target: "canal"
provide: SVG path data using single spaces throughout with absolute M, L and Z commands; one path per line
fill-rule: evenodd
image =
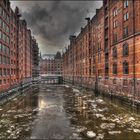
M 23 94 L 0 106 L 0 139 L 62 139 L 84 139 L 88 138 L 102 139 L 140 139 L 140 120 L 139 115 L 121 106 L 112 103 L 108 100 L 106 100 L 101 97 L 95 97 L 92 91 L 79 90 L 74 87 L 70 87 L 67 85 L 40 85 L 39 90 L 33 92 L 31 91 Z

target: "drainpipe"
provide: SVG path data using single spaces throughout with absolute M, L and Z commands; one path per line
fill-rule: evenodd
M 135 67 L 135 4 L 134 6 L 135 0 L 131 1 L 133 2 L 133 37 L 134 35 L 133 40 L 133 85 L 134 83 L 133 87 L 134 85 L 133 89 L 134 87 L 133 92 L 133 107 L 134 105 L 134 101 L 136 94 L 136 80 Z

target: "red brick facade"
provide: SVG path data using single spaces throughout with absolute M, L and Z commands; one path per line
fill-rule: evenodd
M 0 3 L 0 92 L 2 92 L 19 84 L 22 83 L 31 81 L 32 75 L 32 64 L 33 66 L 32 59 L 32 40 L 31 31 L 27 28 L 27 24 L 25 20 L 21 20 L 20 18 L 21 16 L 17 7 L 14 12 L 11 8 L 9 0 L 1 0 Z
M 70 45 L 66 51 L 63 55 L 64 67 L 63 72 L 64 80 L 87 87 L 98 88 L 98 90 L 111 93 L 112 92 L 116 94 L 126 95 L 130 97 L 134 97 L 138 99 L 140 96 L 140 79 L 139 81 L 140 76 L 139 72 L 140 68 L 140 22 L 140 1 L 130 0 L 123 0 L 119 1 L 109 0 L 104 0 L 103 3 L 103 7 L 102 7 L 96 11 L 96 15 L 91 19 L 87 18 L 87 25 L 83 28 L 81 28 L 81 31 L 77 37 L 73 36 L 70 39 Z
M 10 57 L 10 3 L 6 3 L 5 2 L 6 6 L 2 5 L 2 2 L 0 2 L 0 31 L 0 90 L 3 90 L 10 87 L 10 59 L 9 55 Z
M 47 74 L 56 75 L 62 75 L 63 67 L 63 62 L 62 57 L 60 52 L 57 52 L 55 56 L 55 54 L 45 54 L 43 55 L 41 60 L 40 63 L 40 71 L 41 75 Z

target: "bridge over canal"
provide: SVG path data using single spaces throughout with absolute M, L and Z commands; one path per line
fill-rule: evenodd
M 50 84 L 62 84 L 63 83 L 63 79 L 62 75 L 50 74 L 43 74 L 45 75 L 41 75 L 41 83 Z

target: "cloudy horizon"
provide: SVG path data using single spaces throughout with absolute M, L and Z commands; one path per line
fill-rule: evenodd
M 23 18 L 27 21 L 28 26 L 37 40 L 40 49 L 42 54 L 49 53 L 56 53 L 57 51 L 61 51 L 66 47 L 68 46 L 69 42 L 69 36 L 72 35 L 77 35 L 79 32 L 81 27 L 82 27 L 86 24 L 85 17 L 92 17 L 95 13 L 96 9 L 101 7 L 102 3 L 101 1 L 11 1 L 11 3 L 13 10 L 17 5 L 19 8 Z

